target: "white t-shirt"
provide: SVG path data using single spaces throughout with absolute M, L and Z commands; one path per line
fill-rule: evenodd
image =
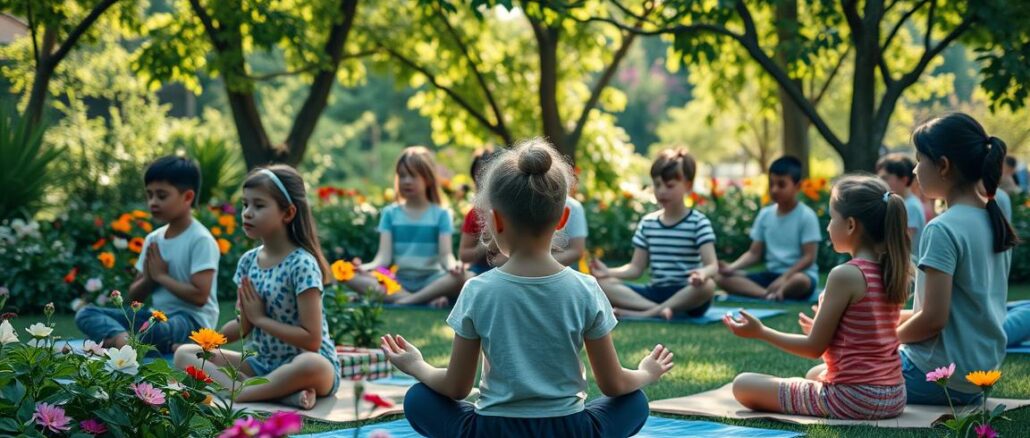
M 190 226 L 181 234 L 170 239 L 164 238 L 169 225 L 163 226 L 147 235 L 144 242 L 143 250 L 135 266 L 138 271 L 142 272 L 145 265 L 145 258 L 151 242 L 157 242 L 162 257 L 168 264 L 169 275 L 178 282 L 189 283 L 193 274 L 208 270 L 215 270 L 211 285 L 210 295 L 204 306 L 199 307 L 180 299 L 163 286 L 157 284 L 152 294 L 152 308 L 168 313 L 182 311 L 191 314 L 203 327 L 216 328 L 219 316 L 219 309 L 217 301 L 217 273 L 220 254 L 217 243 L 206 227 L 192 219 Z

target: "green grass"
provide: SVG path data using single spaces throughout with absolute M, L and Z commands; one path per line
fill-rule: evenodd
M 632 368 L 655 343 L 661 342 L 676 353 L 676 367 L 658 383 L 644 389 L 651 400 L 684 396 L 715 388 L 731 381 L 736 374 L 746 371 L 783 376 L 801 376 L 817 362 L 789 355 L 763 343 L 736 338 L 719 324 L 700 326 L 681 324 L 641 323 L 622 323 L 612 332 L 622 363 Z M 445 324 L 446 311 L 389 309 L 386 313 L 385 330 L 401 334 L 420 347 L 428 362 L 441 367 L 448 362 L 453 333 Z M 942 430 L 912 429 L 884 429 L 865 427 L 798 426 L 763 420 L 720 420 L 726 423 L 745 426 L 801 431 L 813 437 L 863 437 L 874 436 L 907 437 L 942 436 Z M 994 391 L 997 397 L 1030 399 L 1030 355 L 1010 355 L 1002 366 L 1003 378 Z M 764 320 L 771 328 L 797 332 L 796 313 L 808 310 L 808 305 L 786 305 L 787 314 Z M 1017 436 L 1025 432 L 1022 427 L 1030 423 L 1030 409 L 1021 409 L 1008 414 L 1012 421 L 1000 423 L 999 432 L 1004 435 Z M 56 334 L 67 337 L 81 337 L 70 316 L 57 317 Z M 311 433 L 353 427 L 359 423 L 342 425 L 307 421 L 304 433 Z M 1010 287 L 1010 300 L 1030 299 L 1030 284 Z M 590 382 L 589 397 L 596 397 L 600 394 L 587 367 Z M 21 317 L 18 326 L 26 326 L 39 317 Z M 223 305 L 223 320 L 232 314 L 230 305 Z M 373 423 L 401 418 L 391 417 L 363 423 L 374 429 Z

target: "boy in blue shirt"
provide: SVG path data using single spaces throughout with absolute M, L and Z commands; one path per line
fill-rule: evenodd
M 914 160 L 903 154 L 896 153 L 884 156 L 876 164 L 877 175 L 887 183 L 891 191 L 903 197 L 906 207 L 909 235 L 911 239 L 911 248 L 919 249 L 919 242 L 926 219 L 922 201 L 911 192 L 910 187 L 914 179 L 914 169 L 916 164 Z M 918 256 L 917 251 L 912 251 L 912 257 L 915 262 Z
M 145 239 L 142 253 L 136 263 L 137 274 L 129 289 L 127 296 L 131 301 L 145 302 L 151 296 L 153 309 L 165 312 L 168 320 L 152 326 L 142 340 L 153 345 L 162 353 L 171 353 L 179 345 L 187 342 L 191 332 L 204 327 L 214 328 L 218 321 L 219 313 L 216 290 L 217 271 L 220 254 L 217 243 L 207 228 L 193 218 L 192 209 L 201 181 L 200 169 L 194 161 L 183 157 L 167 156 L 158 159 L 147 168 L 144 178 L 148 206 L 154 219 L 168 224 L 151 232 Z M 91 305 L 79 310 L 75 317 L 76 326 L 90 339 L 99 342 L 105 347 L 119 348 L 126 345 L 131 324 L 122 309 L 97 307 Z M 151 317 L 150 309 L 141 308 L 134 319 L 136 331 Z
M 784 156 L 774 161 L 769 168 L 769 194 L 774 204 L 764 207 L 755 219 L 750 235 L 752 242 L 749 250 L 732 263 L 719 262 L 719 272 L 718 285 L 728 293 L 749 297 L 780 301 L 784 299 L 807 300 L 816 291 L 818 284 L 818 268 L 816 262 L 817 246 L 822 239 L 818 218 L 812 209 L 797 200 L 800 187 L 802 164 L 796 157 Z M 766 270 L 758 273 L 746 273 L 742 270 L 764 261 Z

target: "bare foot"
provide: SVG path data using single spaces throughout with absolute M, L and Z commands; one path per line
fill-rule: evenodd
M 659 313 L 660 316 L 666 320 L 672 320 L 674 317 L 674 313 L 672 309 L 667 307 L 666 308 L 662 308 Z
M 309 410 L 314 407 L 316 400 L 316 391 L 312 388 L 308 388 L 290 395 L 279 400 L 282 403 L 291 406 L 297 407 L 303 410 Z
M 449 307 L 450 303 L 449 299 L 445 296 L 441 296 L 429 302 L 429 306 L 433 308 L 443 309 Z

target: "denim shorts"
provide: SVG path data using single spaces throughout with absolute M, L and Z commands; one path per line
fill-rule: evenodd
M 905 350 L 899 350 L 901 359 L 903 375 L 907 392 L 907 404 L 913 404 L 947 406 L 949 403 L 943 387 L 936 383 L 926 381 L 926 372 L 918 368 L 911 360 Z M 970 394 L 959 392 L 953 389 L 949 389 L 948 394 L 954 404 L 965 405 L 980 402 L 981 394 Z
M 626 286 L 645 298 L 651 301 L 659 304 L 664 302 L 676 293 L 688 286 L 686 285 L 658 286 L 649 284 L 645 285 L 626 283 Z M 712 304 L 710 299 L 695 308 L 682 312 L 688 316 L 696 318 L 704 315 Z
M 747 278 L 753 282 L 764 288 L 768 287 L 780 277 L 783 273 L 777 273 L 770 271 L 762 271 L 764 272 L 751 273 L 747 275 Z M 810 289 L 807 297 L 811 297 L 816 291 L 818 284 L 818 279 L 807 273 L 804 274 L 810 279 Z

